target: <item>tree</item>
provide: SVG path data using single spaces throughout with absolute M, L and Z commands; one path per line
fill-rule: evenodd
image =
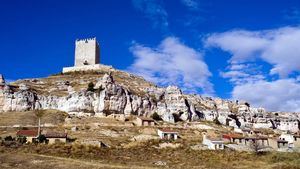
M 17 141 L 22 144 L 26 143 L 27 142 L 27 138 L 23 136 L 21 136 L 17 138 Z
M 155 120 L 158 121 L 162 120 L 161 117 L 156 113 L 158 112 L 154 112 L 151 117 Z
M 88 85 L 87 91 L 95 92 L 94 91 L 96 90 L 94 88 L 95 86 L 93 82 L 90 82 Z
M 13 137 L 11 136 L 6 136 L 4 139 L 4 141 L 14 141 Z
M 250 146 L 250 147 L 254 152 L 257 156 L 258 155 L 262 154 L 262 151 L 261 151 L 263 148 L 264 147 L 260 145 L 257 140 L 253 140 Z
M 46 137 L 43 135 L 39 135 L 37 138 L 38 143 L 46 143 L 47 141 Z
M 45 113 L 46 112 L 42 110 L 39 110 L 35 111 L 35 114 L 38 119 L 38 135 L 42 134 L 41 133 L 41 130 L 40 125 L 41 119 L 44 115 Z

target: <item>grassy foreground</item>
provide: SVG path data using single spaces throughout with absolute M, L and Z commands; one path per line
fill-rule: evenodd
M 56 165 L 56 168 L 109 168 L 209 168 L 232 169 L 236 168 L 279 169 L 300 169 L 300 153 L 280 153 L 276 152 L 259 155 L 245 152 L 223 151 L 193 150 L 189 148 L 163 149 L 154 148 L 155 144 L 150 142 L 144 145 L 130 148 L 101 148 L 78 145 L 66 145 L 62 144 L 46 145 L 27 145 L 11 147 L 0 146 L 0 168 L 50 168 L 48 164 Z M 164 164 L 160 166 L 156 164 L 159 160 Z

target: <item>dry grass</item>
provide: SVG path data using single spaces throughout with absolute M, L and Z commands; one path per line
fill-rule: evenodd
M 95 84 L 99 78 L 103 77 L 104 74 L 111 73 L 116 83 L 121 85 L 127 88 L 131 93 L 143 96 L 146 94 L 143 89 L 146 88 L 155 86 L 155 85 L 147 81 L 141 77 L 131 75 L 125 72 L 116 70 L 111 72 L 108 72 L 108 70 L 98 70 L 100 71 L 77 72 L 62 74 L 61 73 L 44 78 L 32 79 L 19 80 L 13 83 L 13 85 L 18 85 L 23 83 L 29 86 L 33 90 L 37 92 L 38 94 L 47 95 L 66 96 L 68 93 L 66 89 L 60 89 L 56 87 L 60 85 L 65 82 L 69 82 L 71 86 L 76 90 L 74 91 L 79 91 L 83 88 L 87 88 L 89 83 L 92 82 Z
M 222 151 L 196 151 L 186 147 L 182 147 L 175 149 L 157 149 L 152 147 L 157 145 L 160 141 L 150 141 L 143 145 L 129 148 L 106 148 L 108 149 L 77 145 L 65 145 L 61 144 L 51 145 L 28 145 L 14 149 L 10 148 L 0 147 L 1 154 L 3 153 L 18 154 L 22 153 L 29 154 L 39 154 L 56 157 L 69 157 L 83 161 L 88 160 L 95 160 L 95 162 L 100 161 L 103 163 L 113 165 L 120 165 L 126 167 L 132 166 L 155 167 L 154 163 L 158 161 L 162 161 L 166 163 L 169 168 L 214 168 L 225 169 L 229 168 L 233 169 L 238 168 L 278 169 L 280 168 L 293 169 L 300 168 L 300 153 L 271 153 L 259 156 L 249 153 L 244 152 Z
M 24 112 L 12 112 L 0 113 L 0 126 L 9 126 L 18 125 L 22 126 L 31 125 L 35 126 L 38 125 L 38 117 L 36 116 L 36 112 L 38 111 L 28 111 Z M 41 113 L 42 111 L 44 115 L 41 118 L 41 122 L 42 124 L 46 123 L 50 123 L 55 125 L 62 124 L 67 116 L 67 113 L 56 110 L 40 110 Z

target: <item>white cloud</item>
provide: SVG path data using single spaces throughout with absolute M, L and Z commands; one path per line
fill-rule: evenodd
M 233 85 L 232 98 L 250 102 L 254 106 L 261 106 L 273 111 L 283 111 L 300 112 L 300 85 L 299 76 L 297 77 L 300 71 L 300 27 L 285 27 L 277 29 L 258 31 L 234 30 L 221 33 L 216 33 L 209 36 L 205 41 L 206 47 L 217 47 L 232 54 L 228 66 L 225 71 L 220 72 L 221 77 L 228 78 Z M 257 61 L 261 61 L 266 62 L 272 66 L 269 70 L 269 75 L 261 72 L 262 67 L 257 64 L 265 64 Z M 279 75 L 279 78 L 273 76 L 271 75 Z
M 300 83 L 293 79 L 282 79 L 274 81 L 268 82 L 263 80 L 252 83 L 248 83 L 241 85 L 235 86 L 232 92 L 233 99 L 245 100 L 251 103 L 252 106 L 261 107 L 259 106 L 266 108 L 271 111 L 281 111 L 300 112 Z
M 224 78 L 228 78 L 230 82 L 236 85 L 238 85 L 248 83 L 252 83 L 260 80 L 264 80 L 265 78 L 265 77 L 260 70 L 260 66 L 258 66 L 255 64 L 233 64 L 229 66 L 228 65 L 227 71 L 221 72 L 220 71 L 220 76 Z
M 192 48 L 187 46 L 174 37 L 168 37 L 162 41 L 158 47 L 154 48 L 146 47 L 142 45 L 138 44 L 134 44 L 130 49 L 134 56 L 135 60 L 133 64 L 129 67 L 130 71 L 140 75 L 153 82 L 157 83 L 161 85 L 176 85 L 182 87 L 183 90 L 187 92 L 195 92 L 201 90 L 206 94 L 214 94 L 213 85 L 208 81 L 211 74 L 206 64 L 203 60 L 201 53 Z
M 155 28 L 167 29 L 168 25 L 168 14 L 162 5 L 162 4 L 158 3 L 160 2 L 156 0 L 132 0 L 133 5 L 135 8 L 137 10 L 141 12 L 145 15 L 145 17 L 152 21 L 154 29 Z
M 285 78 L 291 73 L 300 71 L 300 46 L 299 48 L 300 40 L 300 27 L 284 27 L 284 28 L 262 31 L 253 31 L 237 30 L 220 33 L 213 34 L 206 39 L 206 46 L 210 46 L 217 47 L 232 54 L 230 62 L 233 63 L 242 63 L 254 60 L 258 58 L 263 60 L 267 62 L 274 67 L 270 70 L 270 75 L 278 74 L 280 77 Z

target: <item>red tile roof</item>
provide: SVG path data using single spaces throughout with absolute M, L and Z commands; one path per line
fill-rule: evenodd
M 20 130 L 17 132 L 17 136 L 22 136 L 37 137 L 38 135 L 38 130 Z
M 228 139 L 232 139 L 230 138 L 235 139 L 243 139 L 244 137 L 244 136 L 237 134 L 225 134 L 224 133 L 223 138 Z

